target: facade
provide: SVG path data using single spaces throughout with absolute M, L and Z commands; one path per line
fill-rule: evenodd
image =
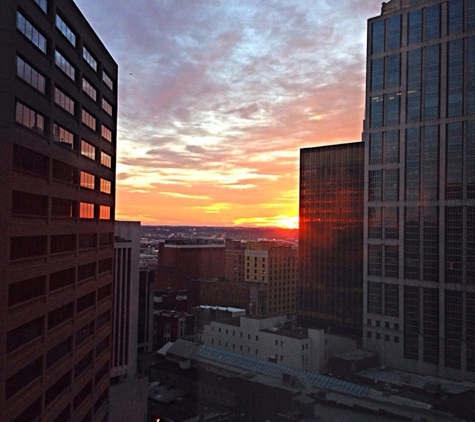
M 380 353 L 382 364 L 411 372 L 461 380 L 475 380 L 475 95 L 475 2 L 470 0 L 392 1 L 383 5 L 381 15 L 368 21 L 367 79 L 365 131 L 365 184 L 364 341 L 366 349 Z
M 154 300 L 154 294 L 155 270 L 153 269 L 141 268 L 139 275 L 139 290 L 138 323 L 138 339 L 137 350 L 138 354 L 147 353 L 153 351 L 153 322 Z
M 299 255 L 300 275 L 297 310 L 299 321 L 306 326 L 312 326 L 361 337 L 363 312 L 363 283 L 362 274 L 363 248 L 362 239 L 363 235 L 364 143 L 358 143 L 301 149 L 300 162 L 300 206 Z
M 163 310 L 154 312 L 154 319 L 156 320 L 157 334 L 157 341 L 154 348 L 157 350 L 169 342 L 174 342 L 179 339 L 180 339 L 192 342 L 195 340 L 196 324 L 196 315 L 184 312 L 168 311 Z
M 0 231 L 2 235 L 0 246 L 0 397 L 1 420 L 6 422 L 33 421 L 107 420 L 109 381 L 114 242 L 115 167 L 117 98 L 117 65 L 72 0 L 14 0 L 2 3 L 0 18 L 0 54 L 2 61 L 0 68 Z

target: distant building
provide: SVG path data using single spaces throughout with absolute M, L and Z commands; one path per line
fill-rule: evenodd
M 155 269 L 141 268 L 139 275 L 139 287 L 138 310 L 137 348 L 137 354 L 147 353 L 153 351 L 153 323 L 154 297 Z
M 154 311 L 154 318 L 157 323 L 157 341 L 155 347 L 156 350 L 169 342 L 174 342 L 179 339 L 193 342 L 195 341 L 196 327 L 196 315 L 184 312 L 168 311 Z
M 365 146 L 364 317 L 364 341 L 366 349 L 380 353 L 382 364 L 405 371 L 460 380 L 475 381 L 475 57 L 475 4 L 471 1 L 452 0 L 398 1 L 383 2 L 382 13 L 368 21 L 366 110 L 364 135 Z
M 104 421 L 108 419 L 113 279 L 116 139 L 118 72 L 116 63 L 73 1 L 69 0 L 10 0 L 1 2 L 0 25 L 0 234 L 0 418 L 3 422 L 36 421 Z
M 304 325 L 318 327 L 328 330 L 361 337 L 363 312 L 363 238 L 364 143 L 358 143 L 301 149 L 300 158 L 300 208 L 299 255 L 300 274 L 297 309 L 299 321 Z

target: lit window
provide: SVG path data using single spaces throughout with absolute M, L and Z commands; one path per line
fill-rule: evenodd
M 42 10 L 46 13 L 47 13 L 47 0 L 35 0 L 35 1 Z
M 84 59 L 94 71 L 97 71 L 97 62 L 89 51 L 86 47 L 83 47 L 83 57 Z
M 63 144 L 68 144 L 71 148 L 73 145 L 74 141 L 74 137 L 73 133 L 63 128 L 55 123 L 53 126 L 53 136 L 54 140 Z
M 55 64 L 69 77 L 74 81 L 75 79 L 75 69 L 73 65 L 60 53 L 56 50 L 55 53 Z
M 81 119 L 82 117 L 82 122 L 93 130 L 95 131 L 96 129 L 96 119 L 89 113 L 85 110 L 83 108 Z
M 16 106 L 16 110 L 15 121 L 18 123 L 39 133 L 44 133 L 44 117 L 40 114 L 26 106 L 18 102 L 17 102 Z
M 37 47 L 45 54 L 47 50 L 47 40 L 20 12 L 17 12 L 17 29 L 21 32 Z
M 105 179 L 101 178 L 100 185 L 100 191 L 103 193 L 111 194 L 111 182 Z
M 112 131 L 103 125 L 102 124 L 101 130 L 101 134 L 103 138 L 110 142 L 112 142 Z
M 106 85 L 112 90 L 113 90 L 114 86 L 112 79 L 109 77 L 105 71 L 103 71 L 103 80 Z
M 102 107 L 105 112 L 111 116 L 113 115 L 113 107 L 107 100 L 103 98 L 102 101 Z
M 17 56 L 17 76 L 39 91 L 45 93 L 46 80 L 44 76 L 43 76 L 33 68 L 21 58 Z
M 82 140 L 81 143 L 81 154 L 84 156 L 93 160 L 95 160 L 95 147 L 91 144 L 86 141 Z
M 103 205 L 101 205 L 100 208 L 100 219 L 105 220 L 110 220 L 111 216 L 111 207 Z
M 95 177 L 93 174 L 82 171 L 80 173 L 80 186 L 85 188 L 94 190 L 95 186 Z
M 56 16 L 56 21 L 55 19 L 56 26 L 72 45 L 75 46 L 76 44 L 76 37 L 74 33 L 58 14 Z
M 89 219 L 93 219 L 94 217 L 94 204 L 90 203 L 80 202 L 79 213 L 80 218 Z

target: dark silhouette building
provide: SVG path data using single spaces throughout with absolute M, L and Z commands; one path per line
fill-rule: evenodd
M 382 364 L 412 372 L 461 380 L 475 380 L 475 83 L 475 2 L 459 0 L 393 1 L 383 4 L 381 15 L 368 21 L 366 113 L 364 137 L 365 143 L 365 183 L 364 340 L 366 348 L 380 354 Z
M 109 380 L 114 241 L 115 169 L 117 94 L 117 65 L 72 0 L 14 0 L 2 2 L 0 19 L 0 230 L 0 420 L 7 422 L 34 421 L 107 420 Z
M 297 310 L 299 321 L 305 325 L 318 327 L 345 334 L 360 335 L 362 328 L 363 306 L 363 282 L 362 278 L 363 246 L 363 191 L 364 171 L 363 160 L 364 144 L 358 143 L 301 149 L 300 162 L 300 210 L 299 253 L 300 275 Z

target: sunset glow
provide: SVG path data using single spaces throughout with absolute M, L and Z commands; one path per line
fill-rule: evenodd
M 360 141 L 364 107 L 366 19 L 379 13 L 381 1 L 347 0 L 342 4 L 324 0 L 315 2 L 276 1 L 258 2 L 248 0 L 233 2 L 139 0 L 131 7 L 130 2 L 77 0 L 77 4 L 119 64 L 119 115 L 116 219 L 139 220 L 144 224 L 247 225 L 298 227 L 299 151 L 301 147 Z

